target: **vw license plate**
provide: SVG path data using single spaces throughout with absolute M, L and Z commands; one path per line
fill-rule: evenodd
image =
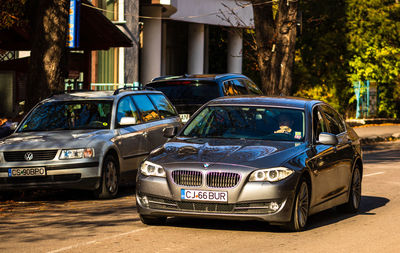
M 36 176 L 45 176 L 46 174 L 46 169 L 43 167 L 35 167 L 33 168 L 14 168 L 8 169 L 8 176 L 11 177 L 19 177 Z
M 202 201 L 227 202 L 228 200 L 228 192 L 215 191 L 211 191 L 191 190 L 181 189 L 181 200 L 193 200 Z

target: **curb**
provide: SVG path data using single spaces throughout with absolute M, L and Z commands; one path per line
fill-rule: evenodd
M 395 133 L 391 135 L 381 136 L 372 136 L 360 139 L 361 143 L 362 144 L 370 144 L 378 142 L 382 142 L 391 141 L 399 140 L 400 138 L 400 133 Z

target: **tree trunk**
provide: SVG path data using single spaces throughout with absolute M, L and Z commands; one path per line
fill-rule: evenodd
M 67 48 L 66 46 L 68 27 L 69 0 L 31 0 L 32 9 L 31 26 L 31 30 L 32 46 L 29 69 L 27 108 L 28 110 L 41 100 L 49 96 L 51 93 L 64 90 L 64 86 L 67 70 Z
M 278 9 L 275 14 L 273 10 L 273 3 L 267 3 L 263 0 L 252 0 L 255 26 L 257 50 L 258 54 L 258 62 L 261 74 L 262 86 L 263 91 L 268 95 L 290 95 L 292 84 L 292 76 L 295 52 L 297 13 L 298 2 L 295 0 L 280 0 L 278 4 Z

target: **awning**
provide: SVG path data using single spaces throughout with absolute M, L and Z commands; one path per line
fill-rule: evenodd
M 131 47 L 133 44 L 131 39 L 98 10 L 87 6 L 88 5 L 93 6 L 86 0 L 81 1 L 86 5 L 81 5 L 80 36 L 80 46 L 78 50 L 106 50 L 112 47 Z M 31 43 L 29 31 L 29 27 L 18 28 L 14 27 L 6 30 L 0 30 L 0 49 L 11 51 L 27 50 L 31 50 Z

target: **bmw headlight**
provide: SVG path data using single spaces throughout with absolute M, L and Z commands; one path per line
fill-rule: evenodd
M 60 160 L 71 159 L 77 159 L 86 158 L 90 158 L 95 156 L 93 148 L 83 148 L 81 149 L 74 149 L 62 150 L 59 158 Z
M 152 163 L 148 161 L 146 161 L 142 163 L 140 170 L 141 174 L 145 175 L 146 176 L 167 177 L 165 171 L 162 166 Z
M 271 182 L 276 182 L 286 178 L 291 175 L 294 171 L 290 169 L 283 167 L 278 167 L 274 168 L 264 169 L 254 171 L 251 175 L 249 181 L 258 182 L 266 181 Z

